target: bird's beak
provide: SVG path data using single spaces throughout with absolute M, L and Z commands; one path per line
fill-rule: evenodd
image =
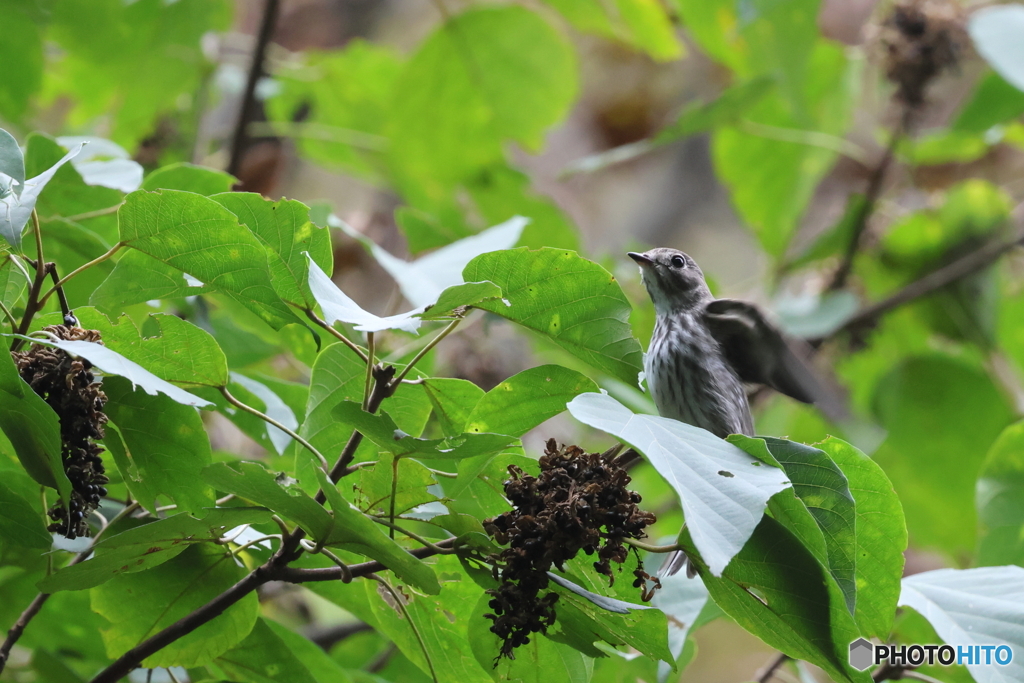
M 644 254 L 633 252 L 628 252 L 627 255 L 639 265 L 642 267 L 645 265 L 650 265 L 654 262 Z

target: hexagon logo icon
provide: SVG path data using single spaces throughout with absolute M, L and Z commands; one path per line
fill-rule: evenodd
M 872 666 L 874 658 L 873 652 L 874 648 L 872 644 L 867 640 L 863 638 L 859 638 L 851 643 L 849 647 L 849 662 L 851 666 L 859 671 L 864 671 Z

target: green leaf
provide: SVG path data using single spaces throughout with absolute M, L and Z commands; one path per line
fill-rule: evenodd
M 20 254 L 22 233 L 31 216 L 41 192 L 61 167 L 81 152 L 83 145 L 79 144 L 53 165 L 38 175 L 25 180 L 18 193 L 12 192 L 0 198 L 0 235 Z
M 313 676 L 317 683 L 350 683 L 350 675 L 326 652 L 320 647 L 302 635 L 276 622 L 269 620 L 263 620 L 270 629 L 286 646 L 290 652 L 298 658 Z
M 299 524 L 309 535 L 318 540 L 327 539 L 334 527 L 335 521 L 323 506 L 317 503 L 296 485 L 296 481 L 282 474 L 275 475 L 256 462 L 238 462 L 231 465 L 224 463 L 216 463 L 204 469 L 202 475 L 204 480 L 219 491 L 231 493 L 265 507 Z
M 228 589 L 245 576 L 247 570 L 236 565 L 233 557 L 223 547 L 199 544 L 191 546 L 176 557 L 148 571 L 122 574 L 90 591 L 92 609 L 107 619 L 110 624 L 102 633 L 109 658 L 116 659 L 133 647 L 201 607 Z M 206 665 L 245 638 L 256 622 L 259 610 L 256 592 L 251 592 L 227 608 L 223 613 L 148 657 L 142 663 L 143 667 L 176 666 L 194 667 Z M 130 609 L 126 609 L 126 599 L 130 599 Z
M 210 196 L 228 192 L 237 181 L 233 176 L 221 171 L 183 162 L 179 162 L 158 168 L 145 178 L 140 189 L 151 191 L 161 189 L 177 190 L 195 193 L 205 196 Z
M 347 400 L 336 406 L 332 412 L 336 419 L 356 429 L 382 449 L 400 457 L 414 457 L 420 459 L 442 459 L 457 460 L 490 453 L 497 453 L 518 442 L 516 437 L 494 433 L 468 433 L 443 439 L 421 439 L 413 437 L 399 429 L 395 422 L 386 411 L 375 416 L 363 410 L 359 404 Z
M 1018 118 L 1024 111 L 1024 92 L 1016 88 L 995 72 L 989 72 L 982 77 L 970 99 L 964 104 L 952 126 L 954 130 L 967 132 L 982 133 L 999 124 Z
M 255 193 L 229 193 L 211 197 L 238 217 L 239 222 L 249 228 L 267 250 L 272 282 L 275 290 L 284 301 L 296 306 L 311 307 L 315 302 L 308 286 L 308 262 L 305 252 L 323 269 L 329 271 L 334 270 L 330 236 L 327 229 L 317 227 L 309 219 L 309 208 L 300 202 L 292 200 L 270 201 Z
M 209 292 L 212 289 L 205 286 L 193 286 L 181 271 L 141 252 L 129 250 L 119 258 L 110 274 L 92 293 L 88 302 L 109 316 L 118 316 L 126 306 L 155 300 L 183 298 Z M 193 278 L 192 283 L 200 282 Z
M 977 522 L 974 500 L 976 480 L 989 446 L 1013 418 L 1002 394 L 985 371 L 962 360 L 936 354 L 908 357 L 877 382 L 874 397 L 875 414 L 889 434 L 873 457 L 890 478 L 904 509 L 908 531 L 917 547 L 937 548 L 955 556 L 968 553 L 974 548 Z
M 607 395 L 591 393 L 578 396 L 566 406 L 573 417 L 583 423 L 606 432 L 634 446 L 672 487 L 680 498 L 689 532 L 693 535 L 696 545 L 715 576 L 720 576 L 730 561 L 744 546 L 762 515 L 769 498 L 790 485 L 787 475 L 780 469 L 756 459 L 730 443 L 696 427 L 668 418 L 636 414 Z
M 224 293 L 240 303 L 276 329 L 299 320 L 273 290 L 267 250 L 247 228 L 239 224 L 236 216 L 216 202 L 196 194 L 171 190 L 148 192 L 140 190 L 129 195 L 118 213 L 120 236 L 122 242 L 167 264 L 216 290 Z
M 577 91 L 575 60 L 570 43 L 536 14 L 518 6 L 473 8 L 451 18 L 428 37 L 412 57 L 395 84 L 389 110 L 389 153 L 399 187 L 422 196 L 440 198 L 475 169 L 503 159 L 502 142 L 507 139 L 517 141 L 532 151 L 539 148 L 544 131 L 564 117 Z
M 269 387 L 265 384 L 240 374 L 232 372 L 230 376 L 233 383 L 240 386 L 253 395 L 259 401 L 263 403 L 262 412 L 285 427 L 294 431 L 298 428 L 299 424 L 291 407 Z M 285 450 L 292 442 L 292 437 L 277 427 L 257 418 L 259 422 L 260 433 L 265 433 L 277 454 L 284 454 Z M 305 388 L 301 385 L 294 385 L 295 389 L 300 391 Z M 287 383 L 278 382 L 278 386 L 288 386 Z M 237 416 L 242 411 L 234 411 Z
M 815 553 L 821 563 L 827 568 L 841 590 L 850 613 L 855 615 L 858 588 L 855 576 L 857 563 L 856 506 L 846 476 L 826 452 L 817 448 L 773 437 L 752 438 L 734 434 L 728 440 L 759 459 L 778 462 L 792 483 L 791 491 L 778 494 L 768 503 L 773 516 L 795 534 L 814 552 L 817 544 L 823 552 Z
M 826 452 L 841 469 L 848 480 L 850 490 L 856 502 L 856 523 L 857 545 L 856 551 L 857 601 L 855 619 L 863 636 L 887 637 L 892 629 L 896 603 L 900 591 L 899 580 L 903 573 L 907 534 L 900 501 L 884 472 L 873 460 L 851 445 L 833 436 L 815 446 Z
M 133 388 L 140 387 L 147 393 L 154 396 L 161 394 L 182 405 L 204 407 L 212 404 L 207 401 L 191 394 L 163 380 L 129 359 L 99 343 L 77 340 L 64 340 L 56 338 L 23 337 L 19 337 L 40 345 L 58 348 L 74 356 L 84 358 L 109 376 L 117 376 L 128 380 Z
M 42 85 L 44 68 L 44 52 L 41 21 L 34 21 L 32 15 L 37 13 L 33 7 L 26 7 L 17 0 L 0 2 L 0 10 L 5 18 L 5 40 L 0 43 L 0 63 L 5 64 L 5 77 L 0 84 L 0 109 L 7 121 L 20 122 L 29 106 L 30 100 Z M 19 178 L 13 174 L 7 174 L 21 181 L 25 180 L 23 175 Z
M 847 609 L 842 594 L 825 569 L 795 535 L 771 517 L 764 516 L 740 553 L 734 557 L 720 578 L 708 575 L 703 560 L 691 555 L 711 596 L 719 606 L 741 626 L 771 646 L 796 659 L 802 659 L 821 667 L 835 680 L 870 682 L 869 673 L 855 671 L 847 665 L 848 645 L 859 636 Z M 688 532 L 685 528 L 680 540 L 690 554 L 693 547 Z
M 179 514 L 131 529 L 103 539 L 94 548 L 95 554 L 89 561 L 66 567 L 44 578 L 38 585 L 41 591 L 48 593 L 82 590 L 97 586 L 121 574 L 147 570 L 171 560 L 193 544 L 206 543 L 218 540 L 229 530 L 243 524 L 261 524 L 271 522 L 270 513 L 262 508 L 218 508 L 206 511 L 202 520 L 186 514 Z
M 57 490 L 62 500 L 69 500 L 71 484 L 65 473 L 62 462 L 62 443 L 58 416 L 51 407 L 22 380 L 12 357 L 5 348 L 0 347 L 0 396 L 4 408 L 0 412 L 0 428 L 10 441 L 18 458 L 30 476 L 38 483 Z
M 44 513 L 38 504 L 38 486 L 24 473 L 14 470 L 3 472 L 3 476 L 0 480 L 0 536 L 7 542 L 29 548 L 48 550 L 52 546 L 53 540 L 46 528 Z
M 491 281 L 500 286 L 510 307 L 501 302 L 481 302 L 480 307 L 540 333 L 582 360 L 632 385 L 636 383 L 641 367 L 641 348 L 627 324 L 631 307 L 614 277 L 599 265 L 578 256 L 575 252 L 545 248 L 534 251 L 522 248 L 481 255 L 469 263 L 463 272 L 465 281 Z
M 399 458 L 389 453 L 384 453 L 373 467 L 364 468 L 360 471 L 358 487 L 364 500 L 358 506 L 369 514 L 391 514 L 400 515 L 420 505 L 438 500 L 437 496 L 431 493 L 429 488 L 437 483 L 431 471 L 421 463 L 408 458 Z
M 556 607 L 558 629 L 549 633 L 549 637 L 559 642 L 592 644 L 596 641 L 602 641 L 614 646 L 627 645 L 652 658 L 671 663 L 674 659 L 668 647 L 668 622 L 665 614 L 655 607 L 621 601 L 590 592 L 562 577 L 548 573 L 554 583 L 552 587 L 559 597 Z
M 456 436 L 464 432 L 469 416 L 486 393 L 475 384 L 467 380 L 451 378 L 428 377 L 424 380 L 423 387 L 445 436 Z
M 981 526 L 981 538 L 977 554 L 977 562 L 981 565 L 1024 564 L 1024 422 L 1018 422 L 1007 427 L 991 446 L 983 464 L 976 486 L 976 495 L 978 515 Z
M 676 668 L 681 668 L 685 662 L 681 661 L 688 636 L 698 625 L 698 620 L 707 605 L 715 606 L 713 601 L 709 601 L 709 592 L 702 581 L 695 581 L 688 577 L 684 571 L 671 576 L 660 576 L 661 585 L 650 603 L 668 616 L 668 647 L 676 663 Z M 655 558 L 648 555 L 645 561 L 650 562 Z M 659 664 L 659 671 L 664 671 L 667 667 Z M 649 572 L 657 575 L 658 571 L 648 568 Z
M 11 254 L 0 254 L 0 301 L 9 309 L 13 309 L 24 293 L 28 285 L 28 281 L 21 269 L 15 261 L 16 257 Z
M 498 286 L 489 282 L 469 282 L 451 286 L 442 291 L 437 300 L 436 304 L 429 306 L 420 316 L 423 320 L 446 319 L 454 317 L 457 312 L 485 301 L 501 299 L 502 293 Z
M 66 274 L 97 258 L 109 250 L 110 246 L 101 237 L 91 230 L 62 218 L 52 220 L 44 219 L 40 221 L 46 258 L 56 263 L 58 274 Z M 77 275 L 73 286 L 66 287 L 65 292 L 70 308 L 75 309 L 86 304 L 90 293 L 98 287 L 114 268 L 114 264 L 108 260 L 95 265 Z
M 212 460 L 210 443 L 199 414 L 194 408 L 177 403 L 162 395 L 152 396 L 132 389 L 130 382 L 122 378 L 107 377 L 102 385 L 108 399 L 105 410 L 113 424 L 108 426 L 104 442 L 112 454 L 132 496 L 150 512 L 156 514 L 157 498 L 162 495 L 171 498 L 180 510 L 197 513 L 203 508 L 213 506 L 213 492 L 202 481 L 199 474 Z
M 464 431 L 472 433 L 491 432 L 519 437 L 548 419 L 564 411 L 567 403 L 579 394 L 598 391 L 598 387 L 593 381 L 578 372 L 556 365 L 544 365 L 520 372 L 501 383 L 479 399 L 466 421 Z
M 170 4 L 154 0 L 144 0 L 126 5 L 119 0 L 64 0 L 54 4 L 47 38 L 60 46 L 62 59 L 48 64 L 46 90 L 50 98 L 65 97 L 72 106 L 67 124 L 79 129 L 102 115 L 111 127 L 110 138 L 133 150 L 143 138 L 154 133 L 157 115 L 178 111 L 183 96 L 194 97 L 208 68 L 201 47 L 201 36 L 210 31 L 226 30 L 230 23 L 230 4 L 219 0 L 182 0 Z
M 968 23 L 968 30 L 978 52 L 996 72 L 1018 89 L 1024 91 L 1024 49 L 1019 39 L 1020 34 L 1024 29 L 1024 7 L 1014 4 L 1004 6 L 988 7 L 971 14 Z
M 1020 658 L 1012 656 L 1024 648 L 1024 583 L 1024 568 L 1012 566 L 965 569 L 942 569 L 919 573 L 904 579 L 899 600 L 901 606 L 911 607 L 927 619 L 944 642 L 958 646 L 985 645 L 1008 645 L 1011 651 L 1011 661 L 1005 666 L 993 667 L 991 663 L 975 661 L 966 665 L 976 681 L 1012 681 L 1024 678 L 1024 664 Z
M 272 629 L 266 619 L 259 618 L 252 630 L 246 638 L 216 659 L 215 663 L 225 674 L 234 680 L 246 683 L 317 683 L 317 679 L 311 674 L 302 661 Z
M 163 380 L 189 386 L 201 386 L 222 387 L 228 384 L 228 371 L 227 360 L 214 338 L 206 331 L 174 315 L 162 314 L 150 314 L 146 320 L 146 325 L 154 325 L 159 334 L 148 333 L 144 336 L 128 316 L 122 315 L 113 323 L 104 315 L 92 308 L 78 308 L 75 312 L 82 327 L 99 331 L 106 347 L 143 366 Z

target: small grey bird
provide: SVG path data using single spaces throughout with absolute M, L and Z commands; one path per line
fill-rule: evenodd
M 721 438 L 733 433 L 753 435 L 753 423 L 744 383 L 764 384 L 807 404 L 827 395 L 813 373 L 795 350 L 795 343 L 790 341 L 752 304 L 732 299 L 716 299 L 708 288 L 702 271 L 690 256 L 676 249 L 656 248 L 642 254 L 633 252 L 627 254 L 639 265 L 643 282 L 655 306 L 656 323 L 644 364 L 647 384 L 660 414 L 704 429 Z M 685 556 L 681 553 L 667 558 L 662 571 L 668 575 L 674 574 L 686 564 Z M 694 572 L 691 564 L 686 570 L 691 577 Z

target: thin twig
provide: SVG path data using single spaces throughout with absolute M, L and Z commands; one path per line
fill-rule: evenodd
M 56 292 L 62 291 L 60 290 L 68 281 L 82 272 L 109 259 L 123 247 L 125 246 L 125 242 L 118 242 L 106 252 L 98 257 L 77 268 L 62 278 L 56 281 L 53 287 L 42 296 L 39 303 L 40 307 L 45 304 L 49 297 Z
M 757 683 L 767 683 L 773 678 L 777 671 L 790 657 L 785 654 L 780 652 L 773 660 L 766 665 L 763 669 L 759 671 L 756 679 Z
M 371 516 L 372 520 L 380 524 L 407 536 L 419 543 L 423 546 L 432 550 L 437 554 L 451 554 L 455 552 L 454 548 L 441 546 L 433 543 L 418 535 L 394 523 L 394 522 L 379 516 Z
M 0 311 L 2 311 L 10 322 L 12 333 L 17 334 L 17 321 L 14 315 L 3 302 L 4 301 L 0 300 Z
M 64 290 L 60 283 L 55 264 L 49 268 L 49 274 L 54 284 L 53 288 L 57 293 L 63 317 L 66 320 L 71 314 L 71 310 Z M 41 299 L 44 304 L 49 293 Z
M 220 391 L 227 401 L 241 410 L 255 416 L 282 431 L 295 440 L 312 453 L 320 462 L 321 466 L 325 473 L 329 470 L 330 464 L 327 460 L 312 444 L 292 430 L 279 422 L 258 410 L 242 402 L 231 394 L 226 386 L 221 386 Z
M 227 169 L 228 173 L 237 177 L 248 139 L 247 128 L 255 102 L 255 93 L 257 85 L 264 72 L 264 62 L 268 46 L 274 30 L 279 12 L 280 0 L 266 0 L 262 19 L 235 128 L 232 139 L 230 160 Z
M 846 321 L 843 325 L 829 336 L 834 336 L 842 331 L 859 328 L 873 323 L 884 314 L 891 310 L 932 293 L 956 281 L 979 271 L 992 264 L 1007 252 L 1024 243 L 1024 232 L 1020 232 L 1010 240 L 991 242 L 909 284 L 888 298 L 866 307 Z
M 450 323 L 423 348 L 406 366 L 402 372 L 394 381 L 396 385 L 402 382 L 415 365 L 419 361 L 442 340 L 449 334 L 462 322 L 462 318 L 457 318 Z
M 843 288 L 853 268 L 853 262 L 859 249 L 869 219 L 881 194 L 885 178 L 895 156 L 896 148 L 911 127 L 912 111 L 909 107 L 903 110 L 899 124 L 893 131 L 888 145 L 880 161 L 871 173 L 863 200 L 853 220 L 853 226 L 845 254 L 827 289 L 831 291 Z
M 310 320 L 327 331 L 349 347 L 352 351 L 356 353 L 364 363 L 368 361 L 368 356 L 363 352 L 361 348 L 346 337 L 339 331 L 334 328 L 325 321 L 317 316 L 311 309 L 304 309 L 305 313 Z
M 33 265 L 35 272 L 29 291 L 24 313 L 21 322 L 15 334 L 25 335 L 28 330 L 35 315 L 41 307 L 39 295 L 46 277 L 48 264 L 45 262 L 39 221 L 37 212 L 34 208 L 31 215 L 37 251 L 37 259 Z M 17 351 L 23 343 L 22 339 L 14 338 L 9 351 Z
M 372 388 L 372 380 L 373 382 L 372 372 L 375 361 L 375 334 L 372 332 L 367 332 L 367 356 L 365 377 L 364 384 L 364 393 L 362 405 L 364 412 L 367 408 Z
M 663 546 L 647 544 L 637 540 L 629 538 L 622 538 L 621 540 L 625 543 L 643 551 L 654 553 L 669 553 L 684 549 L 679 544 L 665 545 Z
M 360 621 L 354 621 L 346 623 L 315 629 L 306 632 L 307 638 L 322 649 L 328 651 L 336 644 L 350 637 L 374 629 L 368 623 Z

